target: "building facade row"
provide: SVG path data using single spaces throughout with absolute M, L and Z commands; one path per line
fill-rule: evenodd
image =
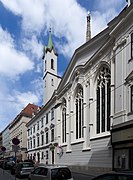
M 2 142 L 1 146 L 4 146 L 6 149 L 5 153 L 4 151 L 4 156 L 5 158 L 10 157 L 14 157 L 15 155 L 13 144 L 12 140 L 15 138 L 19 139 L 20 142 L 18 146 L 17 159 L 22 160 L 28 159 L 27 158 L 27 129 L 26 125 L 30 120 L 32 118 L 33 114 L 37 112 L 39 107 L 33 104 L 31 104 L 29 103 L 15 118 L 2 132 Z

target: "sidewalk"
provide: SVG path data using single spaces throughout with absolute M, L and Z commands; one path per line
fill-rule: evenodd
M 4 170 L 0 168 L 0 180 L 15 180 L 15 176 L 14 178 L 11 174 Z
M 74 166 L 69 166 L 69 168 L 70 168 L 72 172 L 76 173 L 80 173 L 89 175 L 94 176 L 100 175 L 108 172 L 112 172 L 113 171 L 109 168 L 98 168 L 94 167 L 93 169 L 93 167 L 83 166 L 76 166 L 72 165 Z

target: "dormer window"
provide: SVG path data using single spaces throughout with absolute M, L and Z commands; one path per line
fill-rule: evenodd
M 55 60 L 51 59 L 51 69 L 55 70 L 54 69 L 54 61 Z

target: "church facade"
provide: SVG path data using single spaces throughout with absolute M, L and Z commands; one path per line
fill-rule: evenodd
M 124 150 L 121 145 L 117 148 L 116 144 L 124 141 L 121 136 L 120 128 L 117 126 L 122 124 L 122 129 L 125 129 L 125 124 L 129 126 L 133 125 L 133 43 L 133 24 L 131 17 L 133 14 L 133 4 L 129 3 L 129 5 L 115 18 L 109 23 L 107 28 L 91 39 L 87 33 L 87 35 L 87 42 L 75 50 L 68 67 L 62 79 L 57 75 L 57 53 L 54 46 L 50 31 L 48 46 L 44 48 L 44 74 L 43 78 L 44 82 L 44 103 L 42 107 L 27 125 L 28 129 L 28 156 L 42 163 L 49 164 L 60 164 L 74 166 L 82 166 L 96 168 L 113 169 L 111 168 L 117 166 L 118 156 L 117 150 L 121 148 L 121 157 L 118 158 L 126 163 L 126 161 L 122 160 Z M 118 168 L 130 169 L 130 167 L 121 163 Z M 87 32 L 90 33 L 90 26 L 87 23 Z M 130 141 L 133 140 L 132 134 L 127 134 L 130 136 Z M 87 16 L 87 22 L 90 23 L 90 18 Z M 133 146 L 130 142 L 130 150 Z M 117 139 L 118 133 L 121 138 Z M 131 156 L 133 159 L 133 152 Z

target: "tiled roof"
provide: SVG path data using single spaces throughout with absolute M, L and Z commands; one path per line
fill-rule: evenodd
M 38 110 L 39 106 L 35 105 L 36 104 L 31 104 L 29 103 L 15 118 L 12 122 L 9 128 L 10 130 L 16 123 L 17 122 L 18 122 L 21 117 L 24 116 L 31 118 L 33 113 L 34 115 Z

